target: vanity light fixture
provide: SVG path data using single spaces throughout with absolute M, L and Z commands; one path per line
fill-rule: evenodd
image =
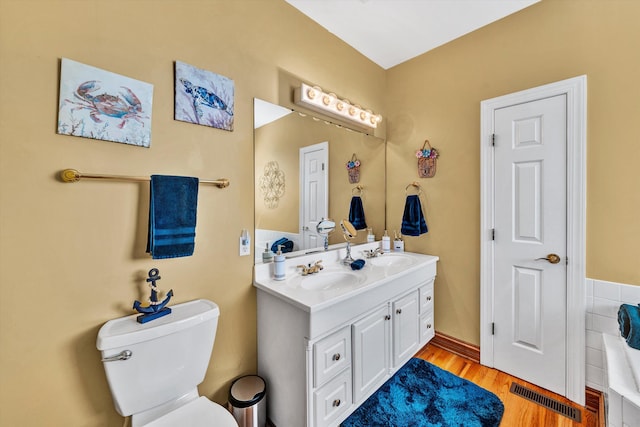
M 295 89 L 295 103 L 310 109 L 338 119 L 346 120 L 369 128 L 377 128 L 378 123 L 382 122 L 382 116 L 374 113 L 370 110 L 364 109 L 357 105 L 351 104 L 348 100 L 340 99 L 333 93 L 327 93 L 317 86 L 312 86 L 302 83 L 300 87 Z

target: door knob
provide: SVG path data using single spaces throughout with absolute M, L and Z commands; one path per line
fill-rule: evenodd
M 545 260 L 553 264 L 556 264 L 560 262 L 561 258 L 561 257 L 556 254 L 552 254 L 554 253 L 550 254 L 549 254 L 545 257 L 541 258 L 537 258 L 536 261 L 539 260 Z

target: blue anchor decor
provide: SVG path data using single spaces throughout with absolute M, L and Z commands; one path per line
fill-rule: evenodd
M 156 268 L 152 268 L 148 273 L 149 277 L 145 280 L 148 282 L 151 289 L 151 294 L 149 300 L 150 305 L 146 307 L 142 307 L 141 302 L 136 300 L 133 305 L 133 308 L 137 311 L 142 314 L 137 317 L 137 322 L 144 324 L 145 323 L 164 316 L 170 314 L 172 310 L 166 306 L 173 295 L 173 291 L 171 289 L 167 294 L 163 301 L 158 302 L 158 288 L 155 281 L 162 279 L 159 275 L 159 270 Z

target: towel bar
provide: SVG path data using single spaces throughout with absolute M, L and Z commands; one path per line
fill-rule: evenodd
M 70 182 L 76 182 L 82 179 L 102 179 L 139 182 L 150 181 L 150 177 L 143 177 L 119 175 L 91 174 L 82 174 L 74 169 L 65 169 L 59 173 L 62 181 L 69 183 Z M 229 180 L 225 178 L 221 178 L 217 180 L 199 180 L 199 184 L 206 184 L 215 185 L 220 188 L 227 188 L 230 184 Z

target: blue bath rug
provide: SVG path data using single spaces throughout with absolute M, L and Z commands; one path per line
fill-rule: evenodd
M 341 424 L 342 427 L 498 427 L 504 411 L 504 405 L 496 395 L 467 380 L 454 375 L 418 358 L 413 358 L 403 367 Z

